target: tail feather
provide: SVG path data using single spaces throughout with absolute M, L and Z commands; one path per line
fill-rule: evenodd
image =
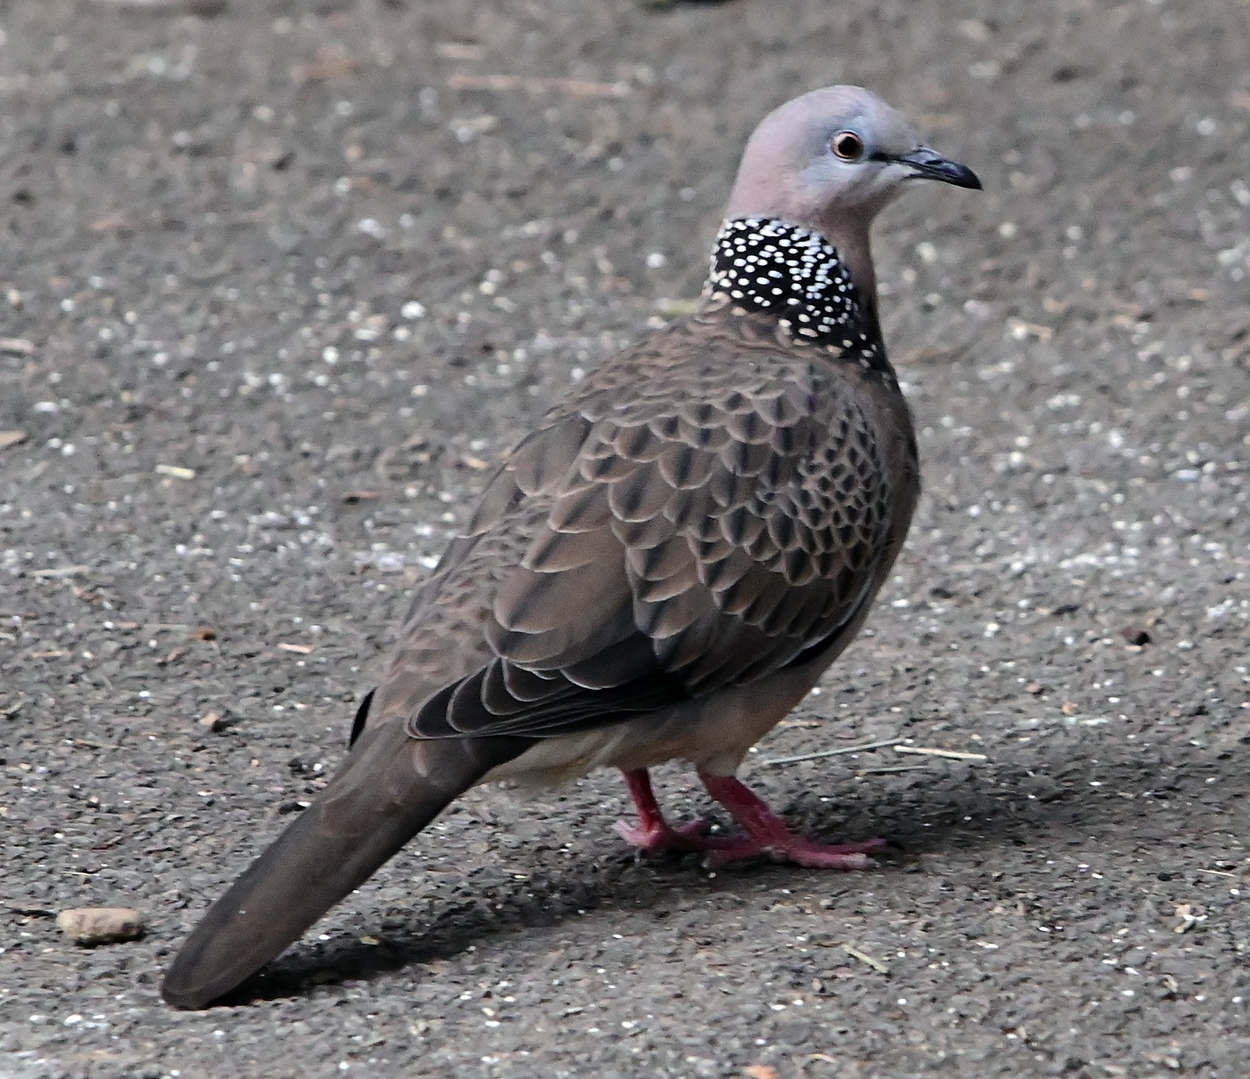
M 223 995 L 278 955 L 335 904 L 360 885 L 451 802 L 493 768 L 520 754 L 532 742 L 521 738 L 414 740 L 407 736 L 401 724 L 388 724 L 364 732 L 340 771 L 315 800 L 205 914 L 176 957 L 162 984 L 165 1001 L 180 1008 L 201 1008 Z

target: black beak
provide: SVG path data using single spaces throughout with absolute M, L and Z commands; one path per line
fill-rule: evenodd
M 899 163 L 910 166 L 913 171 L 910 178 L 935 180 L 963 188 L 980 190 L 983 186 L 975 173 L 966 166 L 943 157 L 927 147 L 922 146 L 896 158 Z

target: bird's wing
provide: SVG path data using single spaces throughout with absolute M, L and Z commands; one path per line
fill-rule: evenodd
M 686 323 L 601 367 L 514 450 L 489 482 L 465 535 L 454 542 L 418 597 L 369 710 L 369 724 L 402 720 L 417 738 L 502 735 L 548 737 L 614 721 L 767 675 L 829 644 L 872 596 L 901 536 L 879 416 L 861 399 L 853 371 L 840 371 L 824 350 L 782 350 L 772 328 L 743 331 L 754 320 L 738 317 L 730 330 L 716 319 Z

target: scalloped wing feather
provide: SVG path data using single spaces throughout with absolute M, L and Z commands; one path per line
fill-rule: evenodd
M 453 542 L 430 580 L 423 585 L 371 707 L 368 724 L 401 720 L 418 738 L 500 733 L 546 738 L 617 721 L 760 678 L 824 647 L 832 660 L 878 588 L 903 539 L 916 496 L 916 467 L 909 418 L 898 392 L 825 349 L 779 348 L 774 327 L 723 309 L 695 317 L 599 367 L 517 447 L 489 481 L 465 535 Z

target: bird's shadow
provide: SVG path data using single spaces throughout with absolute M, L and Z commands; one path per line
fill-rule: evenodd
M 1248 804 L 1250 776 L 1227 754 L 1187 757 L 1185 745 L 1154 747 L 1152 756 L 1101 758 L 1097 782 L 1089 779 L 1092 762 L 1084 755 L 1048 758 L 1045 773 L 1032 772 L 1011 761 L 993 768 L 958 767 L 947 773 L 926 772 L 892 787 L 886 783 L 854 805 L 803 794 L 786 809 L 787 817 L 806 834 L 883 834 L 892 841 L 879 872 L 913 871 L 922 857 L 952 850 L 1001 849 L 1004 845 L 1062 847 L 1078 832 L 1084 842 L 1092 826 L 1104 837 L 1127 834 L 1147 844 L 1165 839 L 1177 829 L 1174 801 L 1199 792 L 1216 776 L 1223 805 Z M 398 921 L 390 920 L 365 939 L 344 933 L 314 947 L 299 945 L 214 1004 L 235 1005 L 300 996 L 320 984 L 375 977 L 399 969 L 452 958 L 486 940 L 521 930 L 550 928 L 591 911 L 653 910 L 676 892 L 697 886 L 709 893 L 753 890 L 768 873 L 788 880 L 821 872 L 757 860 L 711 874 L 701 871 L 695 854 L 641 862 L 623 849 L 621 855 L 563 864 L 559 870 L 493 887 L 488 898 L 433 903 L 428 921 L 414 911 Z M 1203 822 L 1209 806 L 1194 804 L 1188 810 L 1200 834 L 1214 830 Z M 821 789 L 838 790 L 836 775 L 821 782 Z

